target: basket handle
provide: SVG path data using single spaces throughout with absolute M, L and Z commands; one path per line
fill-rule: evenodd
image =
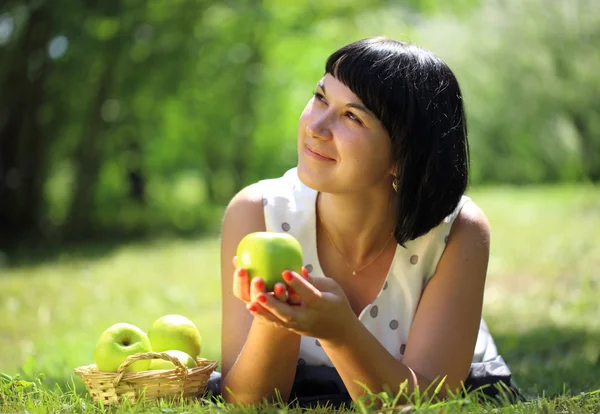
M 153 359 L 162 359 L 167 360 L 171 362 L 175 365 L 175 369 L 180 376 L 182 380 L 186 380 L 188 368 L 184 366 L 182 362 L 177 358 L 167 353 L 163 352 L 148 352 L 146 353 L 137 353 L 128 357 L 119 367 L 117 371 L 117 377 L 113 381 L 113 385 L 116 387 L 121 380 L 128 366 L 135 362 L 140 360 Z

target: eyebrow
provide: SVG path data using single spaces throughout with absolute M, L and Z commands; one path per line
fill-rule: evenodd
M 363 105 L 358 103 L 351 102 L 346 104 L 347 107 L 351 107 L 359 110 L 374 118 L 376 118 L 374 114 L 368 109 Z M 321 88 L 326 95 L 326 91 L 325 86 L 322 80 L 317 82 L 317 86 Z

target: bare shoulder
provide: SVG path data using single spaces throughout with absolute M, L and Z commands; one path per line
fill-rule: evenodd
M 226 211 L 251 208 L 250 209 L 262 211 L 262 191 L 260 185 L 257 183 L 248 186 L 239 191 L 231 200 L 228 205 Z
M 239 191 L 231 200 L 226 208 L 222 223 L 221 242 L 221 257 L 222 273 L 227 281 L 234 270 L 231 261 L 236 252 L 237 246 L 243 237 L 250 233 L 254 232 L 265 231 L 266 229 L 262 199 L 262 191 L 259 184 L 252 184 Z
M 223 223 L 223 231 L 227 231 L 231 224 L 234 224 L 236 228 L 242 230 L 247 228 L 251 231 L 260 231 L 253 228 L 258 226 L 261 230 L 265 228 L 262 198 L 262 191 L 259 184 L 255 183 L 248 186 L 238 192 L 231 200 L 226 208 Z
M 468 242 L 475 242 L 489 244 L 490 234 L 490 226 L 487 218 L 482 209 L 474 202 L 470 200 L 463 205 L 453 224 L 451 232 L 451 238 L 459 238 L 463 241 Z

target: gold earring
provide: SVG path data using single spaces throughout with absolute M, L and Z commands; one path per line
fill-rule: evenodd
M 392 183 L 392 186 L 395 192 L 398 193 L 398 189 L 399 181 L 397 177 L 394 177 L 394 179 Z

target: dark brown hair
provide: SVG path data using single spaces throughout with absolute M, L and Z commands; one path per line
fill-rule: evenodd
M 455 209 L 468 184 L 469 153 L 466 120 L 461 93 L 457 79 L 447 65 L 432 53 L 417 46 L 386 38 L 378 37 L 357 41 L 339 49 L 328 58 L 325 70 L 348 87 L 380 120 L 391 138 L 392 149 L 398 173 L 397 181 L 398 185 L 395 237 L 398 243 L 402 245 L 430 231 Z

